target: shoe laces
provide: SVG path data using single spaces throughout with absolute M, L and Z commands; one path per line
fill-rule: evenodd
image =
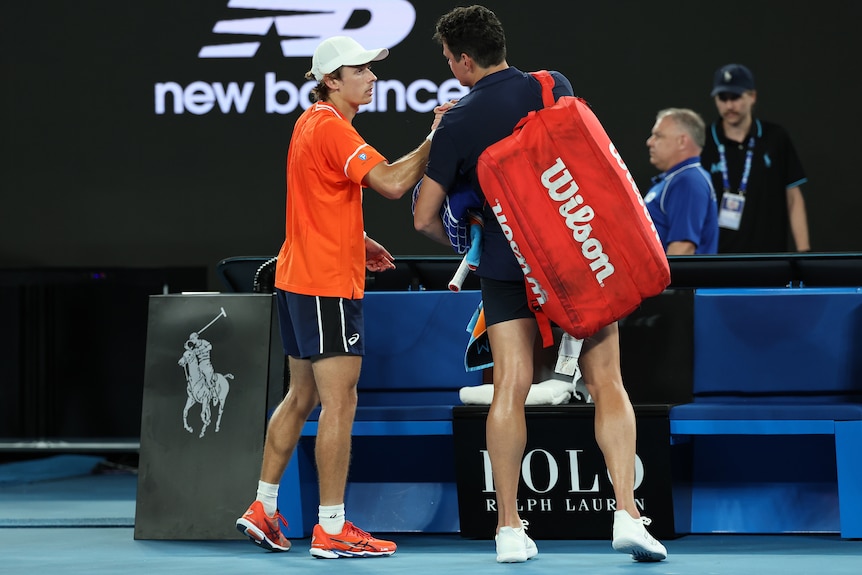
M 353 535 L 359 537 L 370 539 L 372 538 L 371 534 L 357 527 L 350 521 L 345 521 L 343 532 L 345 534 Z
M 280 521 L 281 521 L 285 528 L 288 528 L 288 524 L 284 516 L 278 511 L 277 510 L 273 518 L 274 519 L 277 526 L 279 520 Z
M 658 544 L 657 540 L 644 528 L 643 533 L 644 537 L 648 542 Z M 651 525 L 652 521 L 649 517 L 642 516 L 637 520 L 644 525 L 644 527 Z

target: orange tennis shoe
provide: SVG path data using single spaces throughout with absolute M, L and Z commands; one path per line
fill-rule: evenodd
M 247 536 L 251 541 L 264 548 L 271 551 L 288 551 L 291 545 L 281 532 L 279 525 L 280 520 L 287 528 L 287 522 L 281 514 L 277 511 L 274 517 L 270 517 L 266 514 L 260 501 L 254 501 L 243 515 L 236 522 L 237 530 Z
M 371 534 L 356 527 L 350 521 L 346 521 L 339 535 L 330 535 L 318 523 L 313 530 L 310 553 L 316 558 L 335 559 L 341 557 L 375 557 L 392 555 L 396 550 L 397 546 L 394 542 L 375 538 Z

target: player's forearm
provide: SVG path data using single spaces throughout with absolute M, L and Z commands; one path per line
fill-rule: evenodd
M 381 164 L 372 169 L 369 174 L 368 181 L 369 186 L 388 199 L 399 199 L 417 183 L 422 176 L 426 167 L 431 143 L 426 140 L 417 148 L 390 164 Z

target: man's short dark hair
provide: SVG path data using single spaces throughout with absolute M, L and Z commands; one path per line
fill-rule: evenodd
M 479 66 L 486 68 L 502 63 L 506 58 L 506 47 L 505 34 L 501 23 L 494 12 L 480 5 L 475 5 L 467 7 L 458 7 L 440 17 L 436 25 L 434 39 L 442 44 L 446 44 L 452 54 L 458 57 L 463 53 L 468 54 Z

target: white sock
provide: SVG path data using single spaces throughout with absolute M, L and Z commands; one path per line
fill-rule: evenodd
M 279 485 L 259 481 L 258 486 L 256 499 L 262 503 L 265 513 L 271 517 L 274 516 L 277 511 L 277 500 Z
M 339 505 L 327 506 L 319 506 L 319 523 L 324 530 L 331 535 L 335 535 L 341 533 L 345 522 L 345 507 L 343 503 Z

